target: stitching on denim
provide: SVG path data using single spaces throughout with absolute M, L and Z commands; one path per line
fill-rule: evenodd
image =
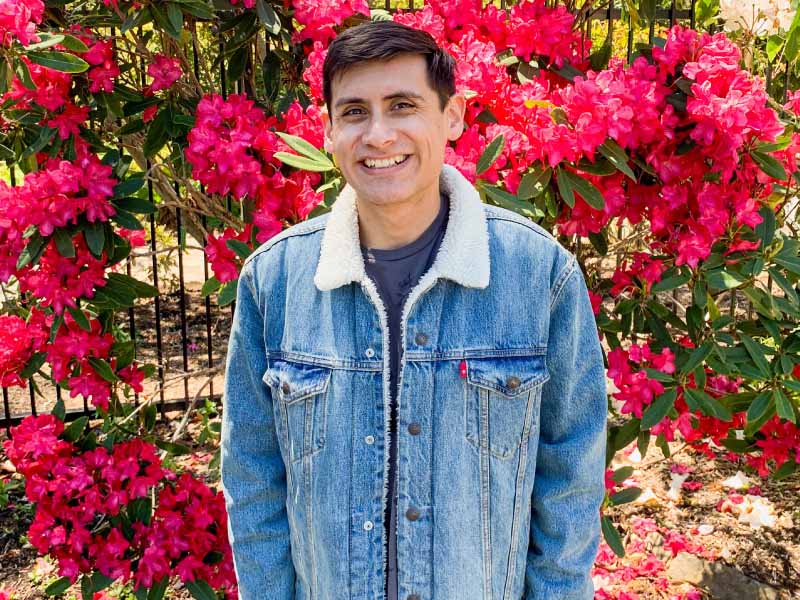
M 262 244 L 257 248 L 245 259 L 242 269 L 249 264 L 254 262 L 260 257 L 279 243 L 294 237 L 305 235 L 313 234 L 324 229 L 329 215 L 325 214 L 311 220 L 290 227 L 285 229 Z
M 573 273 L 578 268 L 577 261 L 574 256 L 570 254 L 570 257 L 568 261 L 557 278 L 556 281 L 551 290 L 551 298 L 550 307 L 551 314 L 553 309 L 560 297 L 561 293 L 565 286 L 567 280 Z

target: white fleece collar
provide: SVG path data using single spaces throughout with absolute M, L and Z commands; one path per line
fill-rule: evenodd
M 476 188 L 454 167 L 444 164 L 440 176 L 440 186 L 450 198 L 449 222 L 431 270 L 433 276 L 449 279 L 466 287 L 477 288 L 486 288 L 489 282 L 490 268 L 487 222 L 482 202 Z M 360 283 L 366 276 L 360 245 L 356 195 L 352 187 L 346 183 L 332 208 L 322 238 L 320 256 L 314 279 L 316 287 L 323 292 L 354 282 Z

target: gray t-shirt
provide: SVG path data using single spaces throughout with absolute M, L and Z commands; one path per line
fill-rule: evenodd
M 391 399 L 390 438 L 388 442 L 390 451 L 387 512 L 384 516 L 384 523 L 388 524 L 388 550 L 386 592 L 386 600 L 397 600 L 396 514 L 397 510 L 396 477 L 397 446 L 396 441 L 396 423 L 398 374 L 402 351 L 402 344 L 400 328 L 403 306 L 409 293 L 433 263 L 446 229 L 449 213 L 449 198 L 440 190 L 441 203 L 439 213 L 429 227 L 414 241 L 400 248 L 387 250 L 361 248 L 367 275 L 374 280 L 388 312 L 389 336 L 392 341 L 390 351 L 390 381 Z

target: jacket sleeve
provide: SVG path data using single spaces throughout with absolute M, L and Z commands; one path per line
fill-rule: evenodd
M 295 596 L 295 572 L 291 558 L 289 526 L 286 509 L 287 486 L 285 466 L 279 450 L 270 390 L 262 380 L 266 367 L 266 354 L 264 346 L 264 316 L 258 305 L 251 273 L 245 263 L 238 282 L 237 301 L 227 351 L 221 433 L 221 481 L 227 509 L 229 538 L 232 550 L 240 600 L 292 600 Z
M 606 438 L 607 401 L 604 364 L 595 321 L 583 274 L 572 255 L 555 283 L 552 296 L 550 330 L 546 357 L 550 378 L 542 390 L 538 454 L 532 498 L 530 537 L 525 576 L 525 599 L 591 600 L 594 594 L 590 571 L 597 553 L 600 536 L 600 509 L 605 493 L 604 478 Z

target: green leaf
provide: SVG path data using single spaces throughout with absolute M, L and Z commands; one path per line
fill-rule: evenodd
M 115 214 L 110 218 L 115 222 L 122 227 L 127 229 L 140 231 L 145 228 L 139 219 L 129 212 L 118 208 Z
M 328 161 L 328 164 L 323 163 L 301 156 L 282 151 L 278 152 L 275 152 L 273 156 L 285 164 L 289 166 L 308 171 L 317 172 L 326 172 L 334 169 L 333 164 Z
M 15 69 L 17 76 L 24 87 L 31 90 L 36 90 L 37 88 L 36 84 L 32 80 L 29 69 L 26 63 L 21 60 L 16 62 Z
M 769 378 L 770 372 L 769 364 L 767 361 L 765 353 L 761 345 L 756 342 L 751 338 L 743 333 L 740 333 L 740 337 L 748 353 L 758 369 L 764 376 L 764 378 Z
M 227 247 L 238 255 L 240 258 L 245 259 L 253 252 L 253 249 L 243 242 L 239 240 L 235 239 L 228 239 L 226 242 Z
M 257 13 L 259 18 L 264 25 L 267 32 L 273 35 L 277 35 L 281 29 L 281 23 L 279 18 L 271 6 L 264 0 L 257 0 L 256 7 Z
M 191 582 L 186 582 L 186 587 L 195 599 L 200 600 L 216 600 L 217 597 L 212 588 L 204 581 L 200 580 L 196 580 Z
M 154 204 L 148 200 L 132 196 L 128 196 L 120 198 L 116 198 L 111 201 L 112 205 L 116 208 L 124 210 L 131 213 L 142 214 L 152 214 L 156 212 L 156 208 Z
M 588 205 L 597 210 L 602 210 L 605 206 L 605 202 L 601 192 L 596 186 L 587 180 L 569 171 L 560 170 L 559 181 L 564 177 L 567 181 L 573 193 L 577 191 L 581 197 Z M 561 191 L 561 185 L 558 190 Z
M 571 208 L 575 206 L 574 189 L 570 179 L 566 175 L 567 172 L 556 166 L 556 180 L 559 193 L 566 204 Z
M 64 398 L 58 398 L 51 412 L 53 416 L 62 421 L 65 419 L 66 413 L 65 405 L 63 399 Z
M 790 400 L 783 392 L 781 388 L 776 388 L 772 390 L 777 414 L 780 418 L 793 423 L 796 424 L 797 422 L 795 410 Z
M 30 264 L 35 265 L 43 253 L 49 241 L 49 238 L 44 238 L 36 231 L 30 238 L 27 244 L 19 256 L 16 266 L 17 270 L 19 270 Z
M 543 212 L 534 205 L 530 203 L 518 200 L 517 197 L 504 190 L 486 183 L 486 181 L 478 180 L 478 188 L 483 192 L 494 202 L 502 207 L 527 217 L 532 218 L 538 218 L 543 216 Z
M 88 48 L 85 43 L 78 38 L 72 35 L 68 34 L 60 34 L 63 38 L 61 45 L 71 51 L 80 53 L 87 52 Z
M 552 169 L 549 167 L 545 168 L 533 167 L 530 171 L 523 176 L 518 187 L 517 195 L 520 200 L 526 200 L 538 197 L 545 189 L 549 185 L 552 175 Z
M 192 453 L 192 449 L 185 445 L 166 441 L 162 440 L 155 440 L 155 445 L 160 448 L 168 452 L 169 454 L 174 456 L 190 454 Z
M 641 428 L 648 430 L 660 422 L 669 412 L 674 406 L 677 395 L 677 388 L 672 388 L 657 397 L 655 401 L 644 411 L 641 422 Z
M 773 279 L 784 292 L 789 301 L 796 304 L 800 303 L 800 300 L 794 287 L 791 283 L 779 270 L 774 267 L 766 269 Z
M 39 152 L 47 145 L 48 145 L 57 132 L 57 129 L 45 126 L 40 128 L 36 139 L 26 147 L 20 155 L 20 161 Z
M 769 391 L 764 391 L 757 396 L 747 409 L 746 416 L 747 425 L 745 433 L 752 436 L 753 430 L 753 426 L 759 426 L 768 419 L 774 409 L 774 399 L 772 395 Z
M 736 288 L 747 282 L 747 278 L 733 271 L 721 270 L 717 271 L 709 272 L 706 277 L 708 283 L 711 288 L 719 290 L 726 290 Z
M 136 297 L 142 298 L 147 297 L 154 297 L 158 295 L 158 289 L 151 285 L 140 281 L 128 275 L 120 273 L 109 273 L 108 278 L 109 282 L 113 282 L 131 288 L 136 295 Z
M 799 465 L 793 459 L 788 459 L 774 472 L 773 472 L 771 476 L 774 480 L 779 481 L 785 479 L 794 474 L 797 470 Z
M 652 292 L 662 292 L 671 290 L 679 287 L 687 283 L 692 277 L 688 274 L 681 274 L 663 279 L 653 285 L 651 289 Z
M 728 409 L 717 400 L 699 389 L 686 387 L 684 390 L 684 397 L 687 401 L 687 405 L 693 405 L 698 406 L 702 413 L 708 416 L 711 416 L 723 421 L 728 422 L 732 421 L 733 417 L 729 409 Z
M 610 500 L 613 505 L 619 505 L 629 503 L 634 501 L 641 495 L 642 491 L 639 487 L 630 487 L 619 491 L 611 496 Z
M 694 349 L 686 362 L 681 366 L 680 373 L 681 375 L 686 376 L 705 360 L 714 348 L 714 343 L 712 340 L 708 340 L 699 347 Z
M 783 267 L 787 270 L 795 274 L 800 275 L 800 258 L 795 257 L 786 255 L 782 256 L 777 254 L 773 259 L 775 263 Z
M 238 279 L 226 283 L 219 292 L 218 299 L 218 305 L 221 307 L 227 306 L 236 300 Z
M 75 258 L 75 250 L 71 236 L 64 228 L 57 228 L 54 232 L 54 239 L 58 251 L 64 258 Z
M 44 49 L 60 43 L 64 40 L 64 34 L 52 34 L 50 33 L 42 32 L 39 33 L 40 41 L 29 45 L 23 48 L 26 53 L 31 51 Z
M 750 155 L 754 161 L 761 169 L 765 173 L 774 179 L 781 181 L 785 181 L 788 177 L 783 165 L 776 159 L 770 155 L 756 150 L 751 150 Z
M 614 553 L 619 557 L 625 557 L 625 552 L 624 547 L 619 533 L 611 520 L 608 516 L 602 516 L 601 521 L 601 529 L 605 540 Z
M 321 165 L 327 166 L 329 170 L 334 168 L 333 164 L 327 156 L 303 138 L 282 132 L 274 132 L 291 148 L 297 152 L 302 156 L 307 158 Z
M 88 319 L 82 309 L 76 307 L 66 306 L 67 309 L 73 318 L 76 322 L 83 330 L 87 331 L 91 331 L 91 326 Z
M 89 420 L 89 416 L 81 416 L 65 428 L 60 437 L 69 442 L 76 442 L 81 436 L 85 430 Z
M 778 54 L 780 50 L 783 46 L 785 39 L 781 36 L 776 34 L 770 36 L 767 41 L 766 50 L 767 55 L 769 62 L 773 62 L 775 58 Z
M 105 230 L 102 223 L 96 222 L 87 225 L 84 229 L 84 237 L 89 249 L 94 256 L 99 257 L 102 253 L 105 243 Z
M 134 343 L 132 340 L 117 342 L 112 343 L 111 355 L 117 357 L 117 369 L 121 369 L 128 366 L 133 362 L 135 354 L 135 348 Z
M 153 585 L 147 597 L 147 600 L 160 600 L 163 598 L 169 583 L 169 577 L 164 577 L 163 579 Z
M 618 484 L 621 484 L 634 473 L 634 468 L 631 466 L 626 466 L 615 470 L 612 476 L 613 481 Z
M 172 117 L 172 110 L 168 107 L 164 107 L 157 115 L 151 123 L 142 148 L 143 152 L 147 158 L 152 158 L 166 143 L 169 137 L 169 128 Z
M 71 73 L 81 73 L 87 70 L 90 66 L 87 62 L 73 54 L 55 51 L 37 51 L 27 53 L 27 57 L 32 62 L 40 65 L 60 72 Z
M 46 359 L 46 353 L 42 352 L 35 352 L 28 361 L 26 365 L 19 374 L 21 378 L 28 379 L 34 375 L 44 364 Z
M 177 3 L 169 3 L 167 9 L 167 16 L 173 31 L 178 32 L 176 39 L 180 40 L 180 34 L 183 28 L 183 14 Z
M 609 138 L 597 148 L 604 157 L 605 157 L 620 171 L 632 180 L 636 181 L 635 174 L 628 165 L 628 156 L 624 150 L 613 139 Z
M 119 381 L 119 377 L 114 372 L 110 365 L 105 360 L 94 357 L 88 357 L 87 360 L 94 370 L 101 378 L 110 383 L 117 381 Z
M 133 194 L 143 187 L 146 181 L 145 176 L 135 175 L 116 184 L 113 191 L 114 199 L 122 199 Z
M 216 277 L 212 276 L 204 282 L 201 291 L 201 296 L 204 298 L 210 295 L 218 290 L 222 285 Z
M 476 169 L 476 175 L 480 175 L 490 168 L 502 153 L 505 143 L 505 138 L 503 134 L 499 134 L 487 145 L 478 161 Z
M 52 583 L 46 588 L 44 593 L 49 596 L 57 596 L 63 594 L 71 585 L 70 578 L 65 576 L 58 579 Z

